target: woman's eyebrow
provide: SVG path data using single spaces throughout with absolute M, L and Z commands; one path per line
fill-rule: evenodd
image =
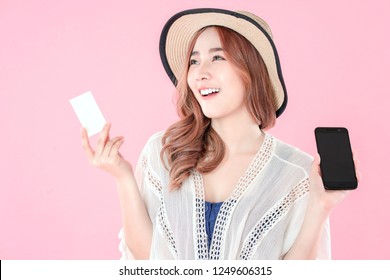
M 211 48 L 209 51 L 209 53 L 221 51 L 224 51 L 224 49 L 220 47 L 215 47 L 217 48 Z
M 221 51 L 224 51 L 224 49 L 220 47 L 214 47 L 216 48 L 212 48 L 209 50 L 209 54 L 210 53 Z M 195 55 L 199 55 L 199 51 L 193 51 L 191 54 L 191 56 Z

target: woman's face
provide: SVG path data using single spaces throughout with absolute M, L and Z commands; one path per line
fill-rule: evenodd
M 222 47 L 218 34 L 215 28 L 210 27 L 206 29 L 201 33 L 196 42 L 190 59 L 190 63 L 187 80 L 189 86 L 200 105 L 205 116 L 209 118 L 216 119 L 230 117 L 246 111 L 244 99 L 245 93 L 245 89 L 243 81 L 238 70 L 228 58 Z

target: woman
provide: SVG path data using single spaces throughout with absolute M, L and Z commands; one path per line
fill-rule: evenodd
M 99 137 L 96 152 L 91 147 L 84 129 L 82 136 L 85 152 L 92 163 L 114 175 L 120 199 L 123 222 L 123 229 L 120 234 L 123 258 L 150 259 L 301 259 L 330 258 L 330 242 L 328 219 L 331 209 L 348 194 L 343 191 L 325 191 L 319 173 L 319 157 L 314 160 L 303 152 L 274 138 L 264 131 L 274 125 L 276 117 L 282 114 L 288 101 L 278 57 L 268 25 L 260 18 L 247 12 L 235 12 L 217 9 L 197 9 L 184 11 L 173 16 L 163 29 L 160 41 L 160 53 L 165 69 L 177 88 L 177 106 L 180 119 L 164 132 L 152 135 L 141 154 L 134 177 L 132 165 L 121 156 L 119 149 L 123 142 L 123 137 L 109 138 L 110 124 L 106 125 Z

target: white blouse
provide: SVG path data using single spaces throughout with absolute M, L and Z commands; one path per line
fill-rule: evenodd
M 185 180 L 179 190 L 168 191 L 169 173 L 164 167 L 160 159 L 161 142 L 163 131 L 155 134 L 149 139 L 142 152 L 136 170 L 136 178 L 150 218 L 153 225 L 153 230 L 150 259 L 212 259 L 216 260 L 229 259 L 282 259 L 292 246 L 302 225 L 308 200 L 309 184 L 308 176 L 312 161 L 312 157 L 296 148 L 284 143 L 264 131 L 265 140 L 247 170 L 239 180 L 230 197 L 222 204 L 216 220 L 212 241 L 208 252 L 205 218 L 204 190 L 201 174 L 193 170 L 189 178 Z M 330 241 L 329 222 L 327 222 L 323 233 L 320 247 L 317 258 L 322 259 L 330 259 Z M 122 254 L 122 259 L 131 259 L 132 255 L 125 242 L 122 228 L 119 234 L 120 242 L 119 248 Z

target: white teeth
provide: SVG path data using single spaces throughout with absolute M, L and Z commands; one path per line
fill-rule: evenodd
M 206 89 L 200 90 L 200 92 L 202 96 L 206 96 L 212 93 L 216 93 L 219 92 L 219 89 L 215 88 L 210 88 Z

